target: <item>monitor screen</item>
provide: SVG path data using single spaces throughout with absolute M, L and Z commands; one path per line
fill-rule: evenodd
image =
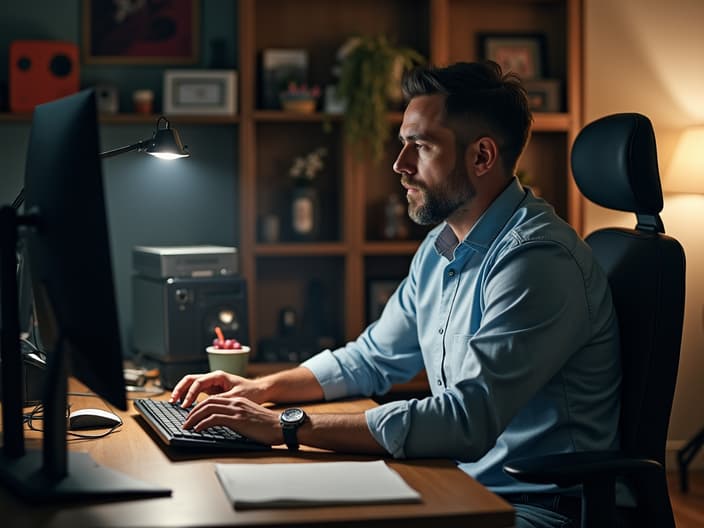
M 25 213 L 37 213 L 39 225 L 26 233 L 26 252 L 29 263 L 38 328 L 44 350 L 49 356 L 53 352 L 67 355 L 69 372 L 111 403 L 124 410 L 126 405 L 122 365 L 122 353 L 115 296 L 99 147 L 96 103 L 93 91 L 83 91 L 71 96 L 35 107 L 27 154 L 25 180 Z

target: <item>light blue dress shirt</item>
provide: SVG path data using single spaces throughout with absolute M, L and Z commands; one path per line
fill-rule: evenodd
M 502 471 L 503 464 L 511 458 L 594 449 L 613 449 L 618 447 L 619 387 L 621 377 L 617 321 L 606 277 L 593 258 L 590 249 L 544 200 L 537 198 L 514 179 L 481 217 L 461 243 L 444 222 L 429 233 L 416 252 L 408 274 L 388 302 L 379 320 L 369 326 L 356 341 L 334 351 L 325 350 L 302 364 L 316 375 L 327 399 L 384 393 L 395 383 L 407 381 L 425 367 L 433 394 L 427 398 L 387 403 L 365 412 L 370 434 L 396 458 L 441 457 L 457 459 L 460 468 L 497 493 L 552 491 L 554 486 L 518 483 Z

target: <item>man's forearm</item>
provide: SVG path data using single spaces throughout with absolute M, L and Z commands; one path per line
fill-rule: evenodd
M 364 413 L 356 413 L 352 414 L 311 414 L 305 423 L 298 429 L 297 434 L 299 442 L 309 446 L 332 450 L 338 452 L 376 454 L 389 454 L 386 450 L 377 442 L 369 431 Z
M 278 402 L 289 402 L 318 401 L 324 399 L 324 394 L 322 388 L 316 378 L 310 370 L 304 367 L 297 367 L 291 369 L 272 374 L 264 377 L 259 380 L 264 396 L 263 401 Z
M 310 414 L 308 420 L 299 428 L 297 433 L 299 442 L 309 446 L 341 452 L 379 454 L 388 454 L 386 450 L 377 442 L 369 431 L 364 413 L 352 414 Z M 298 367 L 261 378 L 262 388 L 266 401 L 275 402 L 297 402 L 322 400 L 324 396 L 322 388 L 311 371 L 304 367 Z

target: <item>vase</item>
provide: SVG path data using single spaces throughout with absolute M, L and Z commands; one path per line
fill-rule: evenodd
M 320 204 L 318 191 L 314 186 L 301 184 L 294 187 L 292 191 L 291 202 L 291 223 L 293 238 L 297 240 L 313 240 L 318 237 L 320 229 Z

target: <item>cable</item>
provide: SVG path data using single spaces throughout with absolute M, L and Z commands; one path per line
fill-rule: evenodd
M 43 429 L 35 425 L 34 421 L 43 421 L 43 403 L 38 403 L 31 411 L 23 416 L 24 422 L 31 431 L 43 432 Z M 119 431 L 123 424 L 122 420 L 121 422 L 98 434 L 93 434 L 77 433 L 67 429 L 67 435 L 74 437 L 73 440 L 99 439 Z M 68 404 L 66 410 L 66 419 L 68 420 L 71 408 L 71 404 Z M 94 394 L 68 393 L 73 395 L 90 396 L 98 396 Z M 106 404 L 110 413 L 113 410 Z

